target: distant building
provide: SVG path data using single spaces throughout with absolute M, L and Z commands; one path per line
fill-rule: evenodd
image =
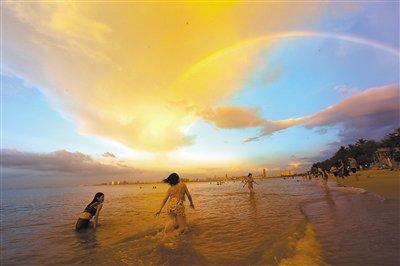
M 282 172 L 281 175 L 281 176 L 285 177 L 286 176 L 293 176 L 294 174 L 295 173 L 291 170 L 286 170 Z

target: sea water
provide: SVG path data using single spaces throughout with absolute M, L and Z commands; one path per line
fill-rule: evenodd
M 66 188 L 6 189 L 2 191 L 1 222 L 1 265 L 99 264 L 104 265 L 126 264 L 137 265 L 399 265 L 400 236 L 399 231 L 399 201 L 384 199 L 360 189 L 336 188 L 333 183 L 328 190 L 315 180 L 283 179 L 260 180 L 255 187 L 256 194 L 250 195 L 241 182 L 227 182 L 220 185 L 213 183 L 187 183 L 195 204 L 195 210 L 190 209 L 186 201 L 186 211 L 190 230 L 184 235 L 163 241 L 161 231 L 168 218 L 164 212 L 158 218 L 153 215 L 158 209 L 168 187 L 163 184 L 74 187 Z M 104 192 L 105 202 L 99 218 L 99 228 L 77 233 L 73 230 L 80 213 L 91 200 L 96 192 Z

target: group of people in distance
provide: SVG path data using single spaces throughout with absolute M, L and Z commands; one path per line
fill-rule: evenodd
M 163 208 L 167 203 L 166 211 L 168 215 L 169 219 L 164 228 L 164 236 L 168 235 L 174 232 L 181 234 L 187 231 L 186 216 L 184 202 L 186 196 L 188 199 L 190 204 L 190 208 L 195 209 L 191 195 L 185 183 L 181 182 L 178 173 L 172 173 L 167 178 L 162 181 L 170 185 L 170 186 L 163 200 L 159 209 L 155 214 L 155 216 L 159 216 Z M 104 194 L 101 192 L 97 192 L 92 201 L 88 204 L 80 215 L 76 223 L 75 229 L 78 231 L 89 228 L 92 220 L 94 230 L 98 224 L 99 215 L 103 205 L 104 199 Z M 250 172 L 243 182 L 244 183 L 243 188 L 246 184 L 251 194 L 255 194 L 253 184 L 254 183 L 258 184 L 254 180 Z
M 326 184 L 326 183 L 328 179 L 328 172 L 333 174 L 333 175 L 336 179 L 336 183 L 340 184 L 341 182 L 340 178 L 344 179 L 345 177 L 350 176 L 350 172 L 355 173 L 357 172 L 358 168 L 359 167 L 357 162 L 354 158 L 350 157 L 351 158 L 347 158 L 347 160 L 343 161 L 340 159 L 335 162 L 329 170 L 330 171 L 324 171 L 326 170 L 320 167 L 318 167 L 315 163 L 311 168 L 311 169 L 307 174 L 308 178 L 311 179 L 312 177 L 319 178 Z M 356 174 L 355 176 L 358 181 L 358 177 Z
M 330 171 L 335 177 L 339 177 L 343 178 L 350 175 L 350 170 L 352 173 L 356 173 L 357 171 L 358 166 L 357 162 L 353 157 L 352 159 L 351 157 L 346 160 L 348 161 L 344 163 L 342 160 L 338 160 L 330 169 Z

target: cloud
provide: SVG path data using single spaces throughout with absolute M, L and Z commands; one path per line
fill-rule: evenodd
M 244 142 L 249 142 L 258 140 L 259 138 L 292 126 L 300 123 L 304 118 L 289 119 L 277 121 L 268 120 L 261 118 L 260 114 L 260 110 L 257 108 L 251 108 L 236 106 L 225 106 L 212 109 L 208 109 L 200 114 L 204 120 L 210 122 L 214 124 L 220 128 L 235 128 L 237 129 L 251 127 L 262 127 L 262 135 L 245 139 Z
M 274 133 L 285 129 L 293 126 L 300 125 L 306 118 L 307 117 L 303 117 L 299 118 L 295 118 L 276 121 L 267 120 L 263 120 L 262 124 L 262 128 L 259 135 L 252 137 L 247 138 L 242 142 L 247 142 L 258 141 L 262 138 L 266 136 L 272 135 Z
M 263 122 L 263 119 L 260 118 L 259 110 L 254 108 L 254 109 L 247 108 L 236 106 L 227 106 L 223 107 L 218 107 L 214 109 L 210 109 L 202 113 L 203 120 L 209 121 L 213 123 L 220 128 L 240 128 L 260 126 Z
M 361 92 L 361 91 L 355 88 L 349 88 L 348 86 L 344 85 L 339 85 L 334 88 L 334 90 L 338 92 L 342 95 L 347 97 L 358 93 Z
M 298 168 L 301 164 L 301 162 L 289 162 L 289 164 L 288 165 L 294 168 Z
M 305 157 L 303 157 L 299 158 L 299 161 L 301 161 L 305 164 L 303 165 L 312 165 L 313 163 L 325 160 L 330 157 L 334 155 L 340 145 L 340 143 L 335 142 L 333 143 L 329 143 L 325 149 L 321 150 L 320 150 L 315 154 Z
M 105 152 L 105 154 L 104 152 L 102 156 L 105 157 L 109 157 L 116 158 L 116 157 L 113 153 L 109 152 Z
M 308 128 L 316 128 L 340 124 L 342 129 L 339 134 L 340 142 L 347 144 L 361 137 L 377 139 L 394 130 L 400 126 L 400 89 L 398 84 L 379 87 L 371 88 L 359 93 L 353 95 L 339 103 L 329 107 L 306 119 L 304 125 Z
M 240 49 L 223 49 L 246 39 L 288 29 L 317 20 L 325 3 L 313 3 L 307 6 L 295 3 L 266 5 L 217 3 L 196 5 L 181 3 L 166 5 L 154 3 L 139 4 L 53 3 L 29 3 L 7 2 L 4 9 L 4 70 L 24 79 L 30 84 L 40 88 L 47 96 L 53 106 L 69 119 L 77 123 L 79 132 L 115 140 L 131 148 L 159 152 L 172 150 L 192 143 L 193 137 L 185 134 L 182 130 L 196 120 L 198 114 L 216 106 L 239 90 L 246 80 L 249 72 L 259 63 L 257 55 L 261 48 L 267 49 L 265 44 L 247 46 Z
M 319 134 L 327 134 L 327 127 L 337 125 L 341 125 L 341 130 L 339 134 L 339 143 L 349 143 L 360 137 L 378 139 L 382 137 L 400 126 L 400 89 L 398 84 L 380 87 L 370 88 L 358 93 L 353 94 L 344 100 L 321 111 L 314 114 L 302 117 L 275 121 L 272 121 L 261 118 L 257 109 L 249 109 L 242 107 L 225 107 L 220 110 L 215 110 L 213 114 L 205 117 L 221 128 L 238 128 L 256 126 L 261 127 L 260 134 L 256 136 L 245 139 L 244 142 L 256 141 L 263 137 L 287 128 L 301 125 L 311 129 L 314 127 Z
M 105 164 L 94 160 L 91 156 L 78 152 L 73 153 L 65 150 L 61 150 L 50 153 L 38 153 L 24 152 L 16 150 L 3 149 L 1 152 L 2 156 L 1 164 L 2 168 L 10 170 L 17 170 L 33 172 L 43 176 L 50 175 L 55 176 L 59 175 L 80 177 L 83 182 L 85 178 L 102 177 L 111 177 L 116 175 L 121 176 L 131 176 L 142 172 L 141 171 L 128 166 L 119 164 L 120 165 Z

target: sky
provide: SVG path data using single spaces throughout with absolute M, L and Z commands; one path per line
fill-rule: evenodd
M 346 145 L 360 138 L 379 139 L 399 127 L 399 3 L 395 1 L 365 2 L 249 2 L 193 3 L 177 2 L 155 3 L 99 2 L 2 2 L 2 99 L 2 180 L 5 187 L 74 185 L 98 183 L 115 179 L 133 181 L 161 180 L 167 173 L 176 172 L 187 178 L 199 178 L 217 175 L 244 175 L 249 172 L 257 174 L 266 169 L 268 174 L 273 175 L 285 170 L 304 171 L 312 162 L 328 158 L 341 145 Z

